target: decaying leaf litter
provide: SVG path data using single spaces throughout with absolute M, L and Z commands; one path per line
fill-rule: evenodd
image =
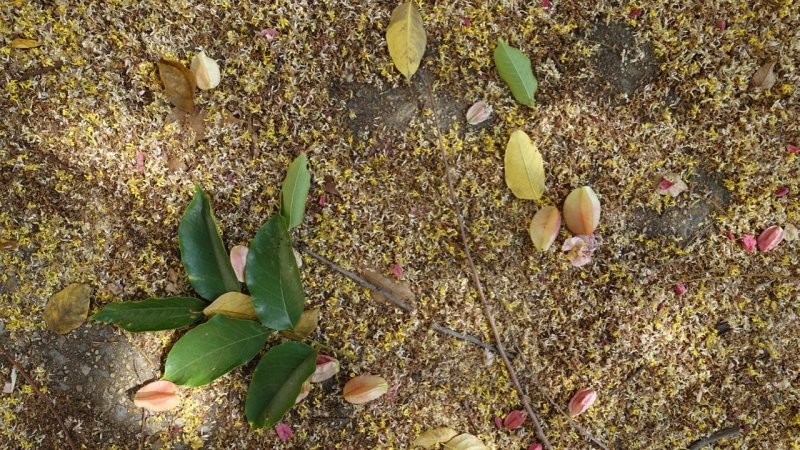
M 797 4 L 767 4 L 754 16 L 749 5 L 733 5 L 692 15 L 665 3 L 584 9 L 579 4 L 523 5 L 510 3 L 453 9 L 452 5 L 421 5 L 430 51 L 421 68 L 437 81 L 435 89 L 471 104 L 481 99 L 494 108 L 489 127 L 477 130 L 458 120 L 445 137 L 480 270 L 520 370 L 554 444 L 567 449 L 587 446 L 533 389 L 540 382 L 564 409 L 574 392 L 590 384 L 600 394 L 596 403 L 576 420 L 605 442 L 635 448 L 680 447 L 732 425 L 746 428 L 737 441 L 752 448 L 789 447 L 797 430 L 796 366 L 790 350 L 797 347 L 795 243 L 784 241 L 767 253 L 746 253 L 740 240 L 772 227 L 798 223 L 796 144 L 798 44 L 789 38 L 798 25 Z M 247 5 L 189 10 L 142 4 L 89 11 L 5 4 L 3 42 L 36 36 L 37 48 L 12 49 L 2 99 L 9 110 L 1 176 L 8 193 L 2 204 L 0 238 L 18 245 L 0 253 L 7 271 L 1 285 L 3 326 L 17 346 L 44 333 L 41 313 L 48 297 L 74 281 L 93 286 L 92 308 L 117 300 L 188 291 L 186 280 L 168 276 L 181 270 L 173 235 L 194 180 L 211 189 L 228 244 L 245 244 L 276 204 L 280 178 L 292 157 L 308 150 L 315 179 L 311 199 L 324 195 L 322 180 L 331 176 L 341 196 L 311 205 L 299 236 L 315 250 L 347 269 L 370 267 L 389 276 L 397 263 L 417 296 L 417 313 L 490 340 L 461 263 L 454 217 L 448 206 L 431 123 L 423 111 L 404 132 L 383 131 L 377 122 L 364 140 L 348 132 L 350 94 L 368 85 L 388 91 L 405 78 L 393 69 L 383 39 L 392 7 L 375 4 L 323 9 L 302 2 L 276 3 L 269 9 Z M 370 298 L 370 293 L 321 266 L 308 266 L 303 273 L 311 305 L 321 307 L 320 330 L 311 337 L 350 354 L 330 392 L 317 392 L 288 419 L 295 433 L 285 446 L 337 442 L 341 448 L 404 447 L 424 429 L 443 427 L 474 435 L 495 448 L 526 447 L 532 440 L 529 428 L 500 434 L 492 419 L 520 406 L 499 364 L 484 367 L 482 351 L 422 329 Z M 273 432 L 248 436 L 241 418 L 244 378 L 235 374 L 189 396 L 184 410 L 156 424 L 151 442 L 224 444 L 232 442 L 280 444 Z M 555 247 L 543 255 L 534 249 L 527 232 L 529 222 L 540 206 L 561 204 L 573 188 L 590 185 L 602 202 L 601 241 L 589 265 L 575 269 Z M 661 74 L 623 103 L 607 105 L 588 86 L 614 79 L 592 60 L 599 47 L 585 36 L 604 20 L 632 28 L 637 38 L 654 46 Z M 656 192 L 659 173 L 720 173 L 732 201 L 714 206 L 689 244 L 665 236 L 641 237 L 629 225 L 634 206 L 656 214 L 706 201 L 708 193 L 691 189 L 674 198 Z M 194 99 L 208 112 L 206 139 L 190 146 L 181 127 L 163 124 L 171 108 L 162 93 L 156 63 L 163 57 L 189 65 L 198 44 L 221 65 L 222 83 Z M 502 155 L 508 136 L 519 127 L 532 137 L 547 164 L 548 184 L 541 204 L 514 199 L 503 184 Z M 499 37 L 529 56 L 540 84 L 534 109 L 518 105 L 492 69 L 492 52 Z M 343 406 L 339 394 L 350 374 L 379 372 L 398 393 L 360 409 Z M 12 416 L 20 442 L 51 439 L 58 426 L 41 421 L 43 407 L 34 396 L 17 391 L 2 401 L 26 405 Z M 101 412 L 77 408 L 76 391 L 49 389 L 69 420 L 82 420 L 80 430 L 114 430 L 119 445 L 136 442 L 138 430 L 118 430 Z M 15 355 L 43 386 L 52 383 L 52 363 L 45 352 L 28 347 Z M 160 355 L 169 336 L 128 335 L 142 351 Z M 759 68 L 775 59 L 775 84 L 769 89 L 748 89 Z M 127 16 L 154 23 L 152 35 L 141 35 Z M 679 298 L 672 289 L 680 281 L 688 290 Z M 137 171 L 137 151 L 143 155 L 143 171 Z M 55 86 L 69 86 L 64 100 Z M 785 185 L 789 195 L 774 195 Z

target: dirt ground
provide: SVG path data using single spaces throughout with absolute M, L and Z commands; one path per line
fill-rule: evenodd
M 408 83 L 391 64 L 384 36 L 394 2 L 337 0 L 72 2 L 0 1 L 0 343 L 48 394 L 75 441 L 84 448 L 222 448 L 335 449 L 406 448 L 422 430 L 442 426 L 477 435 L 492 449 L 524 449 L 538 441 L 529 422 L 513 432 L 496 429 L 494 418 L 523 407 L 500 360 L 475 346 L 430 330 L 433 321 L 491 343 L 490 332 L 467 272 L 438 149 L 426 83 L 431 83 L 476 264 L 515 366 L 555 449 L 594 449 L 544 397 L 546 391 L 563 408 L 577 389 L 590 386 L 600 393 L 595 405 L 574 421 L 612 449 L 677 449 L 723 428 L 741 427 L 740 436 L 715 443 L 715 449 L 800 449 L 800 362 L 798 241 L 786 240 L 771 252 L 746 252 L 740 239 L 773 225 L 800 226 L 800 162 L 789 146 L 800 145 L 800 3 L 791 0 L 683 2 L 585 2 L 567 1 L 422 2 L 420 6 L 429 39 L 421 70 Z M 145 417 L 130 397 L 141 384 L 159 377 L 167 351 L 181 332 L 129 333 L 112 326 L 90 322 L 63 337 L 45 329 L 41 314 L 49 296 L 75 281 L 91 285 L 93 312 L 109 302 L 193 293 L 181 267 L 176 228 L 196 181 L 210 193 L 227 245 L 245 244 L 277 207 L 280 184 L 289 161 L 306 151 L 313 176 L 306 219 L 293 238 L 347 270 L 390 273 L 390 265 L 399 264 L 417 297 L 411 315 L 374 301 L 367 290 L 307 256 L 302 271 L 308 307 L 321 307 L 322 320 L 310 343 L 340 358 L 343 370 L 283 418 L 295 434 L 283 443 L 273 430 L 250 430 L 242 408 L 253 362 L 203 388 L 184 389 L 179 409 Z M 574 268 L 560 249 L 566 229 L 549 252 L 537 253 L 527 233 L 528 222 L 541 205 L 560 204 L 573 187 L 591 185 L 602 203 L 598 248 L 590 265 Z M 0 448 L 67 448 L 58 422 L 21 378 L 12 392 L 0 394 Z M 173 118 L 155 66 L 161 56 L 188 63 L 200 48 L 221 64 L 223 81 L 216 89 L 198 92 L 196 104 L 204 113 L 204 130 Z M 503 153 L 510 133 L 525 129 L 544 156 L 548 190 L 540 203 L 515 199 L 503 182 Z M 493 68 L 492 53 L 498 37 L 529 55 L 540 84 L 535 107 L 518 105 Z M 391 393 L 363 407 L 342 400 L 342 386 L 351 376 L 366 373 L 382 375 L 392 387 Z M 661 173 L 680 173 L 690 190 L 673 199 L 655 191 Z M 777 83 L 767 91 L 747 88 L 753 73 L 774 59 Z M 464 110 L 478 99 L 493 105 L 492 119 L 476 127 L 466 124 Z M 37 49 L 11 49 L 13 38 L 37 39 Z M 11 364 L 0 358 L 0 379 L 10 381 Z M 273 40 L 256 36 L 267 27 L 277 30 Z M 672 290 L 678 282 L 688 287 L 682 297 Z

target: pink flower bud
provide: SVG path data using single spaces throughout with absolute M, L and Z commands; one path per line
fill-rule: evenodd
M 727 24 L 726 20 L 722 19 L 721 19 L 716 22 L 716 26 L 719 31 L 723 31 L 727 28 Z
M 597 397 L 597 392 L 590 388 L 582 388 L 572 398 L 569 403 L 568 408 L 570 416 L 574 417 L 586 411 L 593 404 Z
M 478 101 L 469 108 L 466 114 L 466 118 L 467 122 L 471 125 L 477 125 L 487 120 L 490 116 L 493 110 L 491 106 L 486 103 L 482 101 Z
M 782 197 L 788 194 L 789 193 L 789 189 L 788 186 L 782 186 L 775 191 L 775 195 L 778 197 Z
M 511 430 L 516 429 L 522 426 L 527 417 L 525 413 L 519 410 L 515 410 L 508 413 L 508 414 L 503 421 L 503 428 L 507 430 Z
M 674 287 L 674 291 L 678 296 L 682 296 L 687 292 L 687 288 L 686 287 L 683 283 L 677 283 Z
M 776 225 L 768 228 L 760 234 L 757 241 L 758 247 L 761 252 L 766 252 L 777 246 L 784 239 L 784 230 Z
M 755 250 L 756 244 L 757 242 L 754 236 L 749 234 L 746 234 L 742 236 L 742 243 L 744 247 L 747 252 L 751 252 Z
M 798 147 L 794 145 L 787 145 L 787 151 L 790 153 L 798 153 Z

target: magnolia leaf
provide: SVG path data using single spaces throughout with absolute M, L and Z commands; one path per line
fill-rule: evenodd
M 767 90 L 771 89 L 774 85 L 776 81 L 776 76 L 774 72 L 774 67 L 777 63 L 777 59 L 763 64 L 755 74 L 754 74 L 749 83 L 749 89 Z
M 192 286 L 202 297 L 208 300 L 213 300 L 227 292 L 240 291 L 241 286 L 231 265 L 230 259 L 220 236 L 208 196 L 196 184 L 193 199 L 186 209 L 179 225 L 179 243 L 183 264 Z
M 457 432 L 449 428 L 441 427 L 442 428 L 437 428 L 426 431 L 417 437 L 412 443 L 413 446 L 419 446 L 428 449 L 432 448 L 439 444 L 447 442 L 457 435 Z
M 370 270 L 364 270 L 361 274 L 365 280 L 374 285 L 384 289 L 399 299 L 408 302 L 413 302 L 416 297 L 414 293 L 410 288 L 410 284 L 405 281 L 395 281 L 377 272 Z M 371 291 L 372 298 L 379 302 L 388 302 L 384 295 L 376 291 Z
M 422 19 L 416 5 L 412 0 L 399 5 L 393 10 L 388 28 L 386 32 L 386 37 L 389 53 L 396 67 L 409 80 L 418 69 L 426 48 L 427 38 Z
M 255 370 L 248 391 L 245 407 L 246 417 L 251 426 L 259 428 L 271 427 L 278 423 L 287 411 L 294 405 L 304 383 L 315 370 L 316 351 L 303 343 L 293 342 L 285 342 L 270 349 L 262 358 Z
M 364 404 L 380 397 L 386 393 L 389 387 L 387 381 L 382 377 L 374 375 L 360 375 L 353 378 L 346 383 L 343 389 L 343 396 L 346 401 L 353 404 Z
M 317 328 L 320 316 L 320 308 L 311 308 L 313 309 L 303 311 L 297 323 L 293 329 L 282 331 L 281 334 L 290 339 L 297 340 L 302 340 L 307 337 Z
M 489 450 L 476 436 L 467 433 L 463 433 L 444 444 L 445 449 L 454 450 Z
M 510 46 L 502 39 L 498 39 L 498 43 L 494 53 L 494 61 L 501 79 L 508 85 L 515 99 L 519 102 L 527 106 L 532 107 L 535 101 L 535 95 L 538 88 L 538 83 L 532 72 L 530 59 L 526 55 L 516 48 Z
M 290 330 L 296 325 L 303 311 L 304 297 L 303 287 L 284 218 L 276 213 L 258 231 L 249 247 L 245 275 L 248 288 L 252 296 L 255 309 L 260 321 L 267 327 L 277 330 Z
M 338 360 L 327 355 L 317 355 L 316 362 L 316 366 L 314 374 L 310 377 L 309 382 L 314 383 L 320 383 L 332 377 L 338 373 L 340 369 L 340 364 Z
M 79 327 L 87 318 L 89 307 L 90 288 L 86 285 L 78 283 L 73 283 L 51 296 L 46 305 L 44 311 L 44 318 L 47 328 L 59 334 L 65 334 Z
M 534 145 L 528 135 L 523 130 L 515 130 L 507 143 L 504 161 L 506 184 L 515 196 L 522 199 L 540 199 L 545 189 L 545 175 L 542 155 Z
M 203 314 L 208 317 L 212 317 L 217 314 L 223 314 L 229 318 L 251 320 L 257 320 L 257 316 L 253 305 L 252 298 L 248 295 L 238 292 L 229 292 L 220 296 L 203 310 Z
M 308 396 L 312 388 L 312 385 L 310 379 L 308 379 L 302 384 L 300 392 L 295 400 L 295 404 L 298 404 Z
M 99 312 L 90 317 L 91 320 L 116 324 L 127 331 L 136 332 L 165 330 L 179 328 L 193 324 L 203 318 L 203 309 L 206 305 L 205 300 L 187 297 L 169 297 L 167 298 L 150 298 L 142 301 L 132 302 L 113 303 L 106 306 Z
M 291 164 L 288 170 L 281 189 L 281 215 L 287 220 L 289 229 L 299 226 L 302 222 L 305 210 L 305 206 L 310 186 L 310 174 L 307 168 L 307 158 L 305 154 L 300 154 Z
M 247 256 L 249 249 L 245 246 L 237 245 L 232 248 L 230 252 L 230 259 L 232 267 L 236 275 L 237 279 L 241 282 L 245 281 L 244 275 L 245 271 Z
M 196 84 L 195 75 L 180 62 L 168 60 L 162 58 L 158 63 L 159 75 L 164 85 L 166 95 L 172 104 L 187 113 L 192 113 L 194 108 L 193 104 Z
M 217 86 L 220 82 L 220 71 L 218 63 L 214 60 L 208 57 L 204 51 L 202 51 L 193 57 L 190 68 L 191 71 L 194 75 L 197 87 L 203 90 L 208 90 Z
M 40 43 L 38 41 L 30 39 L 18 38 L 14 38 L 10 44 L 11 48 L 18 49 L 27 49 L 39 47 Z
M 237 367 L 250 361 L 262 348 L 270 332 L 256 321 L 231 319 L 222 314 L 217 314 L 208 321 L 189 331 L 176 342 L 168 354 L 163 378 L 185 386 L 201 386 L 209 383 Z
M 148 384 L 139 389 L 134 395 L 133 400 L 135 405 L 153 412 L 164 412 L 177 406 L 180 400 L 178 393 L 178 387 L 172 382 L 165 380 L 159 380 Z
M 601 210 L 601 206 L 598 198 L 590 186 L 584 186 L 573 190 L 564 201 L 563 210 L 564 223 L 571 232 L 577 235 L 592 235 L 596 229 L 599 223 Z
M 553 244 L 557 237 L 561 226 L 561 216 L 558 209 L 553 206 L 545 206 L 536 213 L 530 223 L 529 228 L 529 233 L 533 242 L 535 247 L 540 251 L 545 251 Z

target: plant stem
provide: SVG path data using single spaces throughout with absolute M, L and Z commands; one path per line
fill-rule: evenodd
M 722 439 L 736 437 L 740 435 L 742 431 L 742 427 L 736 426 L 734 427 L 729 427 L 718 431 L 705 438 L 702 438 L 696 441 L 689 446 L 689 450 L 699 450 L 704 447 L 712 444 Z
M 41 391 L 33 379 L 21 366 L 6 350 L 3 344 L 0 342 L 0 352 L 23 377 L 35 392 L 45 404 L 50 413 L 59 425 L 65 436 L 65 439 L 70 449 L 77 450 L 78 448 L 72 438 L 62 419 L 53 406 L 53 403 L 47 395 Z
M 432 88 L 429 79 L 423 76 L 432 110 L 436 130 L 438 147 L 442 158 L 451 206 L 457 218 L 462 245 L 473 283 L 478 293 L 485 317 L 492 332 L 497 350 L 505 365 L 514 386 L 518 393 L 526 411 L 533 423 L 537 437 L 546 449 L 552 450 L 552 446 L 542 428 L 540 420 L 531 405 L 528 397 L 521 385 L 515 370 L 509 358 L 496 326 L 491 306 L 485 296 L 483 287 L 478 274 L 469 248 L 466 228 L 464 219 L 457 202 L 457 197 L 448 160 L 442 138 L 442 132 Z

